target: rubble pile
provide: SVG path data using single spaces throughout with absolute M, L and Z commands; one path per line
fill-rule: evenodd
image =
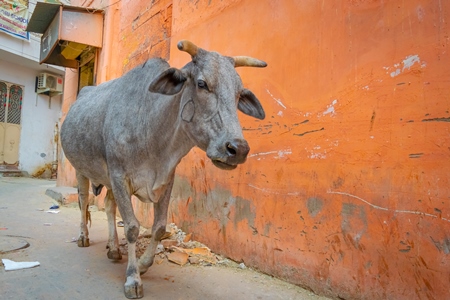
M 197 265 L 210 266 L 218 264 L 222 265 L 242 268 L 243 267 L 234 262 L 219 255 L 215 254 L 206 246 L 199 242 L 192 240 L 192 233 L 187 234 L 177 227 L 174 223 L 169 223 L 166 228 L 166 231 L 157 247 L 155 254 L 155 263 L 160 264 L 166 260 L 181 266 L 188 264 Z M 149 230 L 144 230 L 139 236 L 136 245 L 136 254 L 138 258 L 142 255 L 150 242 L 151 234 Z M 120 250 L 122 254 L 126 255 L 128 250 L 126 239 L 122 239 L 120 246 Z

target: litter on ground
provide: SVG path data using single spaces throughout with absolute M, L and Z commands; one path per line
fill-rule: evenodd
M 32 268 L 40 265 L 40 263 L 36 261 L 37 262 L 17 262 L 7 259 L 2 259 L 2 262 L 5 268 L 5 271 L 19 270 L 21 269 Z

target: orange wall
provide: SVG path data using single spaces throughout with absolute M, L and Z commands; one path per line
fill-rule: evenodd
M 266 111 L 266 120 L 260 121 L 239 115 L 251 148 L 247 163 L 228 173 L 215 168 L 202 151 L 195 149 L 184 159 L 178 168 L 169 218 L 215 251 L 262 271 L 312 289 L 317 293 L 335 297 L 365 299 L 450 299 L 450 196 L 448 175 L 450 150 L 449 122 L 450 118 L 450 2 L 437 0 L 383 1 L 260 1 L 256 0 L 210 1 L 150 1 L 137 0 L 118 5 L 114 14 L 108 9 L 106 17 L 115 15 L 105 28 L 111 36 L 100 57 L 101 81 L 116 77 L 150 57 L 157 55 L 170 59 L 171 66 L 182 67 L 190 56 L 176 49 L 177 40 L 189 39 L 201 47 L 228 55 L 249 55 L 267 61 L 267 69 L 242 68 L 238 70 L 246 86 L 258 96 Z M 151 208 L 133 201 L 143 225 L 150 225 Z
M 64 83 L 64 90 L 59 128 L 63 122 L 70 107 L 76 100 L 78 92 L 78 70 L 66 68 Z M 65 156 L 60 145 L 59 144 L 58 159 L 58 165 L 57 186 L 66 186 L 75 187 L 77 184 L 75 170 Z M 101 51 L 103 55 L 99 56 L 100 63 L 97 80 L 99 82 L 107 81 L 104 79 L 106 71 L 110 65 L 105 60 L 105 58 L 109 58 L 109 51 Z M 103 0 L 71 0 L 71 6 L 79 6 L 95 8 L 101 8 L 105 6 Z M 108 19 L 111 19 L 111 16 L 115 10 L 113 5 L 104 16 L 104 24 L 108 25 Z M 104 30 L 103 39 L 104 42 L 111 43 L 111 36 L 108 32 Z M 115 78 L 111 77 L 107 79 Z
M 245 264 L 330 296 L 346 298 L 381 299 L 450 299 L 450 192 L 449 188 L 450 54 L 450 3 L 446 1 L 417 0 L 405 1 L 272 1 L 242 0 L 224 8 L 221 1 L 200 1 L 197 8 L 188 1 L 174 1 L 171 56 L 171 64 L 181 66 L 189 57 L 175 49 L 176 41 L 185 37 L 206 48 L 230 55 L 251 55 L 269 63 L 266 69 L 238 69 L 244 82 L 262 101 L 268 117 L 262 122 L 240 115 L 251 150 L 247 163 L 234 171 L 226 172 L 216 169 L 199 149 L 192 152 L 178 168 L 179 178 L 173 194 L 171 218 L 213 249 Z M 220 13 L 210 16 L 218 4 Z
M 77 92 L 78 86 L 78 74 L 77 70 L 71 69 L 66 69 L 64 87 L 64 91 L 62 104 L 61 111 L 61 121 L 58 128 L 60 128 L 71 105 L 76 99 Z M 60 186 L 68 186 L 72 187 L 76 186 L 76 177 L 74 169 L 70 163 L 65 156 L 60 145 L 59 144 L 58 157 L 58 162 L 57 185 Z

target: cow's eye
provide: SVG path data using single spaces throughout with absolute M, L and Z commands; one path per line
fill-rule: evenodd
M 208 91 L 209 91 L 209 89 L 205 81 L 201 80 L 198 80 L 198 84 L 197 82 L 199 88 L 204 89 Z

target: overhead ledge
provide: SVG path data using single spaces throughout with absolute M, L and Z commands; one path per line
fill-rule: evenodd
M 78 68 L 82 54 L 89 51 L 93 48 L 101 48 L 103 41 L 103 10 L 81 7 L 41 2 L 37 2 L 36 6 L 27 27 L 27 31 L 42 34 L 41 40 L 40 59 L 40 63 L 55 65 L 72 68 Z

